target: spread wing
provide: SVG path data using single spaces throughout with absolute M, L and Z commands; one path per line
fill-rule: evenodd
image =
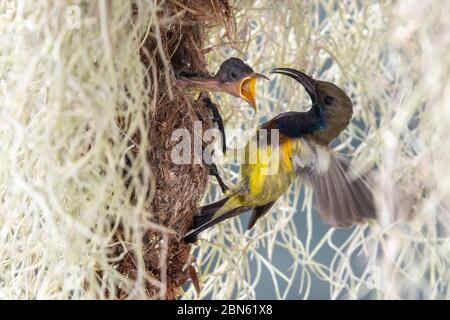
M 355 223 L 360 223 L 368 219 L 376 219 L 376 209 L 373 195 L 373 191 L 375 187 L 374 174 L 370 173 L 358 176 L 352 169 L 348 160 L 342 156 L 335 154 L 331 154 L 329 164 L 328 170 L 323 171 L 311 170 L 303 170 L 300 175 L 312 184 L 314 195 L 319 213 L 323 220 L 329 224 L 336 227 L 349 227 Z

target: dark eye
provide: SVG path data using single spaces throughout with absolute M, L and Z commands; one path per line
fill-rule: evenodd
M 324 99 L 325 104 L 330 105 L 334 102 L 334 98 L 330 96 L 325 96 Z
M 237 74 L 235 72 L 231 72 L 230 77 L 231 75 L 231 79 L 236 79 L 237 78 Z

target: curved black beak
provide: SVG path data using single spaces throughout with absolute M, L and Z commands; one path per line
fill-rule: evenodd
M 302 84 L 305 89 L 310 97 L 312 101 L 313 105 L 317 103 L 316 80 L 313 79 L 313 78 L 306 74 L 300 71 L 294 69 L 288 68 L 276 68 L 271 71 L 271 73 L 277 73 L 289 76 L 289 77 L 293 78 L 301 84 Z

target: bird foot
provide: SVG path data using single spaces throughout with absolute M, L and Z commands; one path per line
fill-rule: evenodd
M 209 170 L 209 174 L 215 177 L 217 180 L 223 193 L 225 194 L 229 189 L 227 185 L 225 184 L 218 171 L 218 169 L 216 165 L 214 163 L 208 164 L 205 163 L 205 165 Z
M 221 116 L 218 108 L 216 104 L 213 103 L 209 97 L 204 97 L 202 100 L 205 106 L 211 110 L 213 116 L 212 119 L 213 123 L 216 123 L 221 134 L 222 145 L 222 149 L 224 156 L 225 154 L 227 149 L 225 133 L 223 122 L 223 120 Z

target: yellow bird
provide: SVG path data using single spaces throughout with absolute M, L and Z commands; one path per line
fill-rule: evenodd
M 375 217 L 376 212 L 372 192 L 373 183 L 369 175 L 357 176 L 344 156 L 331 152 L 329 145 L 350 123 L 353 111 L 352 102 L 342 89 L 331 83 L 317 80 L 297 70 L 286 68 L 278 68 L 271 71 L 292 77 L 304 86 L 312 101 L 310 110 L 303 112 L 285 112 L 263 124 L 246 146 L 245 162 L 241 167 L 241 180 L 236 187 L 226 193 L 223 199 L 200 208 L 194 219 L 194 227 L 183 237 L 187 243 L 196 241 L 198 233 L 222 221 L 252 209 L 252 215 L 249 222 L 248 229 L 252 228 L 256 222 L 260 218 L 269 210 L 279 197 L 285 193 L 296 178 L 301 177 L 312 185 L 319 213 L 326 222 L 337 227 L 346 227 Z

